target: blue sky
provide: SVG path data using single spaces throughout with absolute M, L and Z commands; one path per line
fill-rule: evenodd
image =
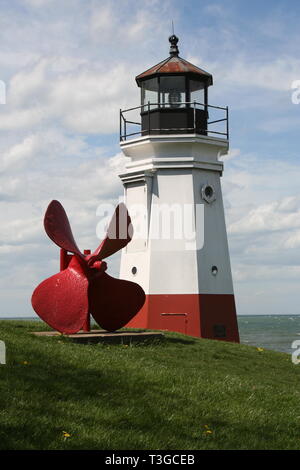
M 211 1 L 61 0 L 0 0 L 1 11 L 0 26 L 0 77 L 7 85 L 7 104 L 0 106 L 0 274 L 1 316 L 32 315 L 30 300 L 32 291 L 39 282 L 58 270 L 58 251 L 43 232 L 42 220 L 45 209 L 52 198 L 60 200 L 68 212 L 79 247 L 93 249 L 99 242 L 95 233 L 97 222 L 96 209 L 102 202 L 115 202 L 123 191 L 118 175 L 125 165 L 118 144 L 118 109 L 139 105 L 139 93 L 134 80 L 135 76 L 168 56 L 168 39 L 173 19 L 179 40 L 180 55 L 213 74 L 214 86 L 210 88 L 209 100 L 211 104 L 230 106 L 230 154 L 224 158 L 225 169 L 222 183 L 235 292 L 239 314 L 299 314 L 300 248 L 300 174 L 299 149 L 300 106 L 291 102 L 291 83 L 300 79 L 299 32 L 300 3 L 296 1 L 249 1 L 241 0 Z M 115 256 L 110 262 L 110 272 L 117 275 L 119 258 Z

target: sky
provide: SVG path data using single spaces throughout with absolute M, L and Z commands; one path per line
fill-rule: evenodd
M 209 104 L 230 107 L 230 153 L 225 156 L 222 186 L 235 295 L 238 314 L 300 314 L 300 173 L 299 150 L 300 106 L 292 102 L 292 83 L 300 78 L 299 31 L 300 2 L 293 0 L 248 1 L 244 0 L 209 1 L 127 0 L 0 0 L 0 80 L 6 85 L 6 104 L 0 104 L 0 214 L 1 220 L 0 243 L 0 316 L 34 316 L 30 301 L 33 289 L 44 279 L 59 271 L 58 248 L 47 238 L 43 228 L 43 215 L 50 201 L 55 198 L 63 204 L 69 216 L 75 237 L 81 249 L 95 249 L 100 242 L 96 235 L 97 207 L 103 203 L 116 203 L 123 190 L 119 175 L 123 170 L 125 162 L 119 147 L 119 110 L 139 105 L 140 96 L 134 77 L 168 56 L 172 19 L 179 42 L 180 56 L 212 73 L 215 83 L 209 90 Z M 117 276 L 120 256 L 116 254 L 109 262 L 109 272 Z

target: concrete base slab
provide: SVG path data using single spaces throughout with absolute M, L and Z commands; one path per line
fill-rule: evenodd
M 122 331 L 112 332 L 108 332 L 104 330 L 92 330 L 88 332 L 81 331 L 75 334 L 69 334 L 63 335 L 59 332 L 55 331 L 31 332 L 35 335 L 41 337 L 46 337 L 61 336 L 69 338 L 74 342 L 83 343 L 114 343 L 129 344 L 132 342 L 140 342 L 147 341 L 155 339 L 160 339 L 160 340 L 164 338 L 164 333 L 160 332 L 146 331 L 132 332 Z

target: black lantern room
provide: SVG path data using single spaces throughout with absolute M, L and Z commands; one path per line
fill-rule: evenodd
M 206 135 L 207 131 L 208 109 L 208 88 L 213 82 L 212 75 L 179 57 L 179 51 L 177 46 L 178 38 L 173 34 L 169 39 L 171 45 L 169 57 L 155 66 L 140 74 L 136 78 L 137 83 L 141 90 L 141 114 L 142 134 L 162 134 L 195 133 Z

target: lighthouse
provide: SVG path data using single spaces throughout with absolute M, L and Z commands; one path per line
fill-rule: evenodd
M 219 158 L 229 151 L 228 108 L 209 105 L 208 90 L 213 83 L 212 75 L 180 57 L 178 47 L 178 39 L 174 34 L 169 38 L 170 46 L 169 57 L 135 77 L 140 91 L 141 101 L 139 106 L 120 111 L 120 147 L 127 160 L 126 170 L 120 175 L 124 188 L 124 198 L 133 223 L 134 231 L 132 242 L 123 249 L 121 257 L 120 278 L 136 282 L 141 285 L 146 294 L 145 304 L 139 312 L 126 326 L 130 327 L 169 330 L 193 336 L 228 341 L 239 342 L 239 336 L 220 180 L 223 170 L 223 163 Z

